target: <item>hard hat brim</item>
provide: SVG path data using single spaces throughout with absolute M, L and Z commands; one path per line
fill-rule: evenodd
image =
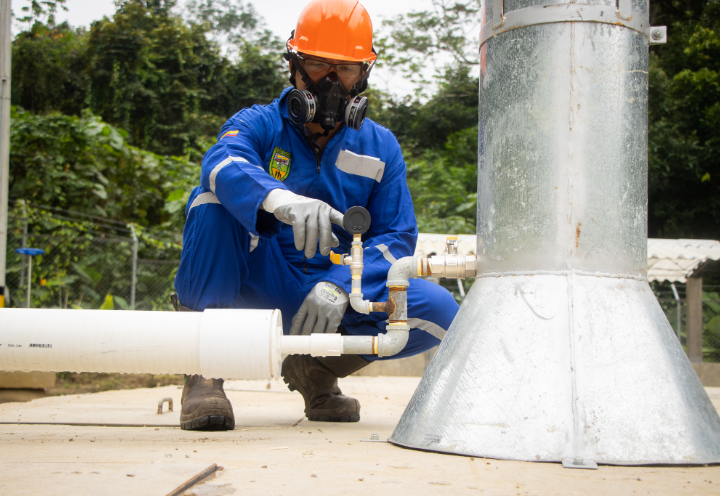
M 323 51 L 311 50 L 303 49 L 305 50 L 299 50 L 292 39 L 287 42 L 287 46 L 292 52 L 329 59 L 340 60 L 351 62 L 363 62 L 367 63 L 375 61 L 377 59 L 377 55 L 371 51 L 368 56 L 361 58 L 349 57 L 343 54 Z

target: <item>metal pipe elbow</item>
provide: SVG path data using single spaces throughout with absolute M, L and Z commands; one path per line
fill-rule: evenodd
M 386 286 L 391 287 L 396 286 L 405 287 L 409 287 L 409 279 L 417 278 L 418 257 L 410 256 L 399 259 L 393 263 L 389 271 Z
M 404 349 L 409 339 L 409 326 L 393 326 L 396 328 L 391 330 L 391 326 L 388 326 L 388 331 L 384 334 L 379 335 L 378 353 L 378 357 L 394 356 Z
M 350 293 L 350 303 L 352 308 L 359 313 L 366 314 L 370 314 L 370 302 L 367 300 L 363 300 L 363 293 Z

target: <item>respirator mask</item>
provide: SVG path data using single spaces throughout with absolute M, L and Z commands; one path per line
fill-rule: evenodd
M 363 66 L 365 73 L 349 91 L 345 89 L 336 71 L 331 71 L 317 82 L 313 81 L 300 63 L 300 58 L 296 53 L 288 52 L 284 59 L 291 61 L 295 70 L 300 74 L 307 89 L 302 90 L 296 89 L 289 92 L 287 99 L 287 108 L 289 119 L 294 123 L 300 125 L 311 122 L 318 123 L 325 131 L 324 136 L 335 128 L 340 121 L 344 121 L 346 126 L 355 130 L 360 130 L 364 122 L 368 106 L 368 99 L 358 95 L 367 88 L 367 78 L 372 67 L 367 64 Z M 290 81 L 294 84 L 292 76 Z

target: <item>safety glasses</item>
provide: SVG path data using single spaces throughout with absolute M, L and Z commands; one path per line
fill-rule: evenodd
M 298 57 L 303 67 L 310 77 L 327 74 L 331 68 L 334 68 L 339 77 L 344 80 L 347 80 L 359 77 L 361 74 L 363 64 L 331 64 L 320 60 Z

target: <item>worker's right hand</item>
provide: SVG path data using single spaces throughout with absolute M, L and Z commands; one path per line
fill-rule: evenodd
M 263 208 L 267 211 L 274 214 L 277 219 L 292 226 L 294 235 L 296 249 L 304 251 L 307 258 L 313 258 L 316 252 L 319 238 L 320 251 L 323 256 L 327 256 L 333 247 L 339 246 L 339 241 L 332 231 L 331 223 L 341 226 L 343 225 L 343 214 L 331 207 L 325 202 L 295 194 L 287 190 L 276 189 L 271 191 L 263 202 Z

